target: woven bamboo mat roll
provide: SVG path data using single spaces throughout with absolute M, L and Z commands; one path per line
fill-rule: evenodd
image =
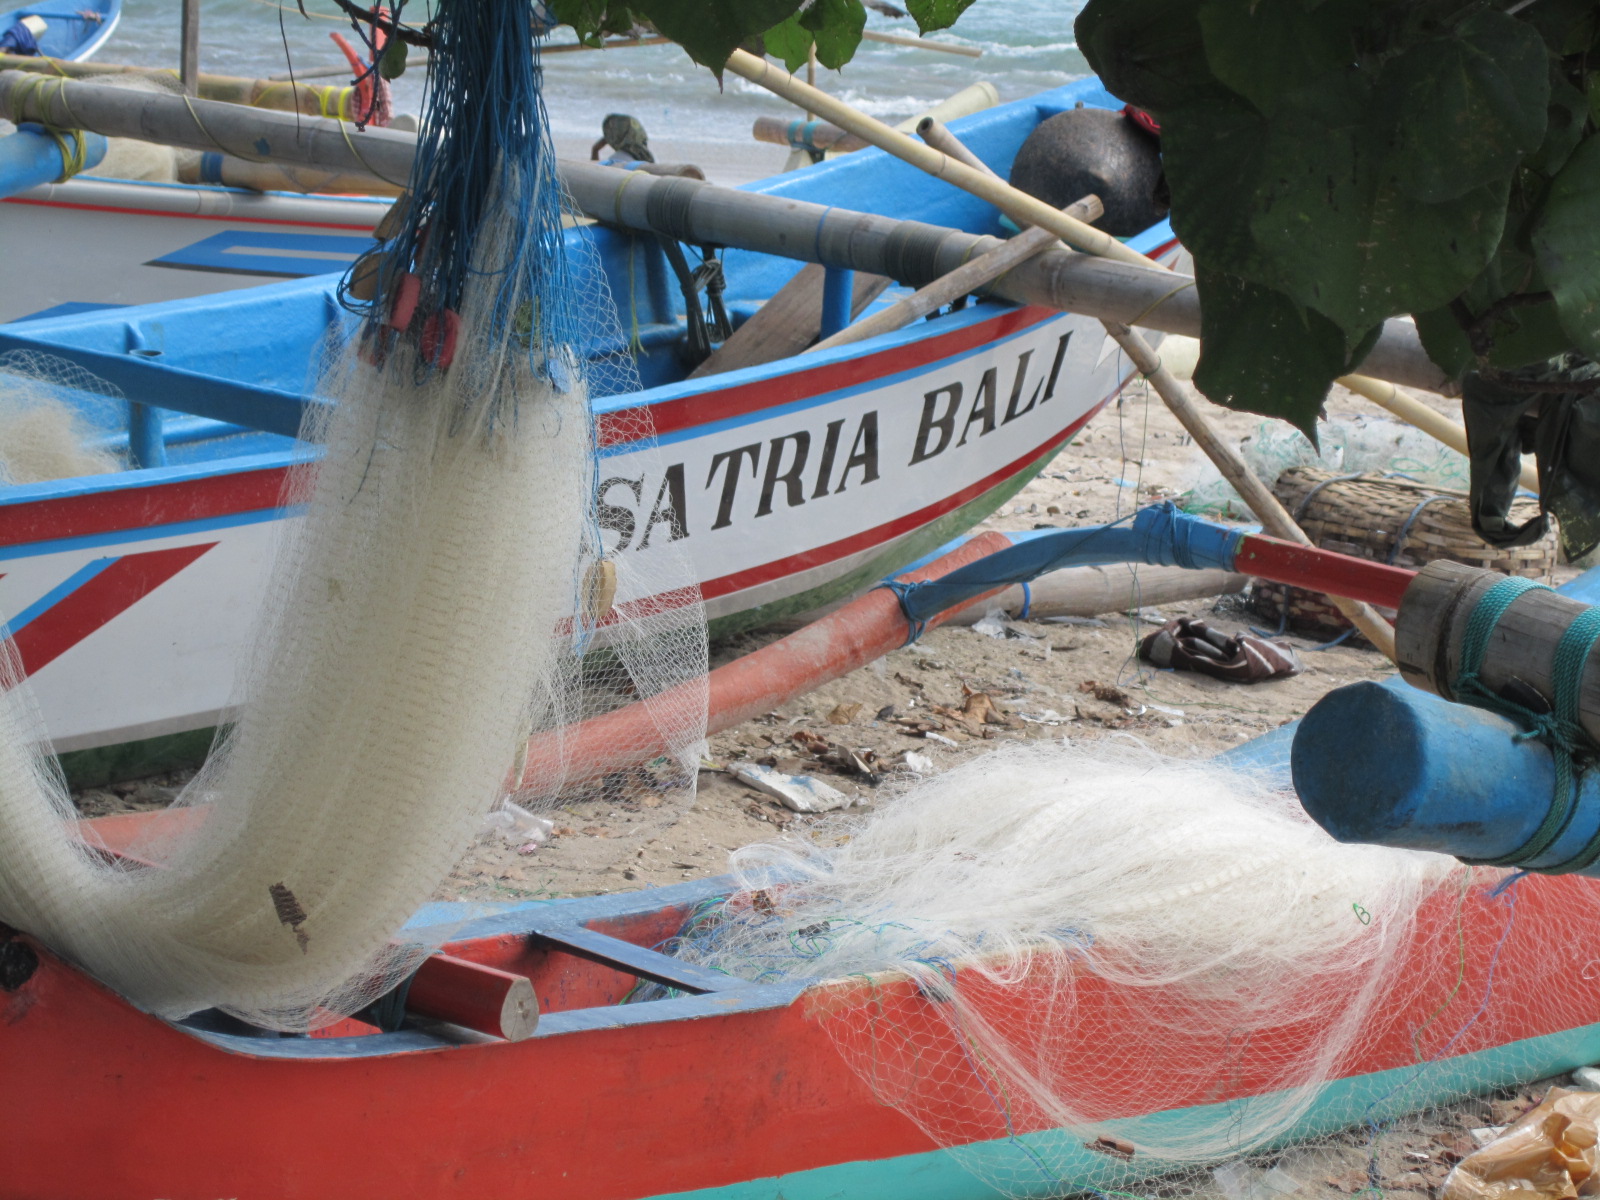
M 1375 475 L 1343 476 L 1321 468 L 1295 466 L 1280 476 L 1272 490 L 1316 546 L 1413 569 L 1438 559 L 1548 581 L 1558 561 L 1557 539 L 1553 530 L 1531 545 L 1501 549 L 1486 544 L 1473 532 L 1466 493 Z M 1319 636 L 1342 634 L 1351 626 L 1324 595 L 1256 579 L 1252 591 L 1252 607 L 1259 616 L 1294 631 Z M 1513 502 L 1510 519 L 1522 523 L 1537 513 L 1537 501 L 1523 498 Z

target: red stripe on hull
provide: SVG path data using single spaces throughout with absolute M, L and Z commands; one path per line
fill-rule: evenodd
M 80 495 L 0 506 L 0 545 L 14 545 L 78 537 L 219 517 L 278 507 L 289 467 L 275 467 L 133 488 L 116 488 Z
M 995 318 L 940 335 L 814 368 L 656 403 L 645 409 L 634 408 L 600 415 L 598 437 L 601 446 L 606 447 L 637 438 L 641 419 L 650 420 L 658 436 L 730 419 L 868 383 L 986 345 L 1063 314 L 1054 310 L 1033 306 L 1000 312 Z
M 215 542 L 134 554 L 120 558 L 18 631 L 13 638 L 25 674 L 33 674 L 148 595 L 214 546 Z

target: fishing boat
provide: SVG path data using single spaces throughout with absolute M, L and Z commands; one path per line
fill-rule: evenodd
M 141 1012 L 27 936 L 0 931 L 0 1072 L 27 1083 L 0 1100 L 0 1140 L 14 1194 L 92 1200 L 108 1195 L 329 1197 L 486 1195 L 545 1200 L 781 1200 L 843 1196 L 961 1200 L 1075 1194 L 1182 1167 L 1120 1148 L 1231 1120 L 1243 1104 L 1273 1102 L 1274 1071 L 1322 1033 L 1290 1015 L 1272 1037 L 1236 1039 L 1207 1013 L 1163 1007 L 1162 991 L 1083 969 L 1068 1009 L 1060 1009 L 1056 978 L 1015 986 L 995 1003 L 1064 1013 L 1061 1091 L 1095 1093 L 1107 1079 L 1130 1082 L 1085 1144 L 1037 1113 L 1020 1118 L 992 1089 L 987 1072 L 905 1057 L 905 1047 L 940 1045 L 951 1031 L 940 997 L 901 974 L 761 984 L 707 970 L 661 949 L 735 885 L 725 877 L 622 895 L 518 904 L 472 922 L 433 961 L 448 964 L 444 1019 L 349 1019 L 309 1037 L 277 1037 L 208 1011 L 174 1023 Z M 1493 883 L 1436 891 L 1412 931 L 1356 1047 L 1274 1144 L 1306 1139 L 1572 1069 L 1600 1057 L 1585 944 L 1564 932 L 1563 917 L 1593 901 L 1587 879 L 1536 875 L 1520 880 L 1513 905 Z M 506 978 L 531 982 L 541 1014 L 532 1033 L 516 1041 L 487 1037 Z M 122 854 L 161 813 L 85 821 L 85 839 L 109 855 Z M 1236 764 L 1286 779 L 1290 731 L 1281 728 L 1229 753 Z M 882 1033 L 883 1063 L 841 1052 L 838 1031 L 853 1020 Z M 1600 598 L 1600 572 L 1591 571 L 1563 590 L 1586 603 Z M 916 1090 L 920 1123 L 886 1089 Z M 878 608 L 903 634 L 905 622 L 892 602 Z
M 382 202 L 248 195 L 223 189 L 74 181 L 0 208 L 9 231 L 20 214 L 22 250 L 70 227 L 101 285 L 56 264 L 53 295 L 74 309 L 0 327 L 0 349 L 55 353 L 113 380 L 137 366 L 128 406 L 85 410 L 105 445 L 131 465 L 111 474 L 0 489 L 0 606 L 70 777 L 86 782 L 130 776 L 203 757 L 215 725 L 226 720 L 235 667 L 256 613 L 276 528 L 294 515 L 278 501 L 286 471 L 306 450 L 293 439 L 322 339 L 341 316 L 334 269 L 368 248 Z M 716 633 L 826 606 L 895 571 L 993 512 L 1042 468 L 1124 384 L 1132 370 L 1097 321 L 1053 309 L 984 301 L 857 344 L 687 379 L 683 351 L 689 307 L 659 238 L 588 223 L 569 231 L 618 303 L 629 343 L 591 345 L 597 360 L 631 350 L 638 388 L 595 400 L 603 447 L 600 511 L 615 554 L 688 553 Z M 924 221 L 975 234 L 998 231 L 996 210 L 958 190 L 932 187 L 906 166 L 872 150 L 751 186 L 753 192 Z M 957 126 L 972 147 L 1001 171 L 1039 120 L 1083 102 L 1112 102 L 1092 79 L 972 116 Z M 796 275 L 793 260 L 731 249 L 720 256 L 726 307 L 735 325 L 751 318 Z M 1134 247 L 1170 264 L 1180 250 L 1164 223 L 1131 240 Z M 635 436 L 643 415 L 659 438 L 659 466 L 647 466 Z M 107 308 L 167 282 L 186 299 Z M 264 274 L 304 277 L 228 291 Z M 846 271 L 822 292 L 852 295 Z M 322 214 L 297 227 L 281 213 Z M 101 208 L 73 197 L 109 197 Z
M 110 38 L 120 21 L 122 0 L 49 0 L 42 4 L 25 5 L 0 11 L 0 33 L 29 17 L 39 18 L 47 24 L 43 34 L 37 38 L 37 51 L 40 55 L 72 61 L 89 60 Z

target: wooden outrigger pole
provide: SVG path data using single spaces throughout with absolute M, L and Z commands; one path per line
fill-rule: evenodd
M 560 165 L 563 183 L 578 210 L 596 220 L 630 229 L 888 276 L 915 287 L 932 282 L 975 256 L 1002 244 L 1002 240 L 939 226 L 727 188 L 683 177 L 664 177 L 565 160 Z M 416 146 L 414 134 L 381 128 L 358 132 L 346 123 L 167 95 L 114 91 L 75 81 L 0 71 L 0 116 L 62 127 L 80 126 L 111 136 L 130 136 L 198 150 L 222 149 L 245 158 L 321 167 L 404 184 Z M 1054 249 L 1030 259 L 996 282 L 991 294 L 1013 302 L 1064 310 L 1163 332 L 1198 336 L 1201 313 L 1192 278 L 1168 270 Z M 1425 353 L 1413 324 L 1390 320 L 1362 367 L 1370 376 L 1407 386 L 1440 391 L 1449 381 Z

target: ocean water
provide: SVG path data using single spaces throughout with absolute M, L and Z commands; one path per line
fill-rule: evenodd
M 721 91 L 710 72 L 696 65 L 675 45 L 546 56 L 546 100 L 553 132 L 562 153 L 586 156 L 605 113 L 626 111 L 644 123 L 658 160 L 700 162 L 718 182 L 738 182 L 780 169 L 787 151 L 753 141 L 750 127 L 760 115 L 792 116 L 796 110 L 763 90 L 730 75 Z M 983 50 L 980 59 L 868 42 L 841 72 L 818 70 L 818 86 L 891 124 L 910 116 L 978 79 L 990 80 L 1006 101 L 1059 85 L 1088 72 L 1072 38 L 1072 23 L 1084 0 L 976 0 L 953 29 L 933 38 Z M 342 60 L 328 33 L 349 28 L 325 0 L 305 0 L 311 18 L 301 17 L 292 0 L 204 0 L 201 11 L 202 70 L 252 77 L 337 65 Z M 179 47 L 177 0 L 124 0 L 122 22 L 113 38 L 96 56 L 99 61 L 175 66 Z M 416 112 L 422 101 L 422 72 L 409 72 L 396 83 L 397 109 Z M 914 22 L 869 14 L 869 29 L 915 35 Z M 571 41 L 569 30 L 558 30 L 554 41 Z

